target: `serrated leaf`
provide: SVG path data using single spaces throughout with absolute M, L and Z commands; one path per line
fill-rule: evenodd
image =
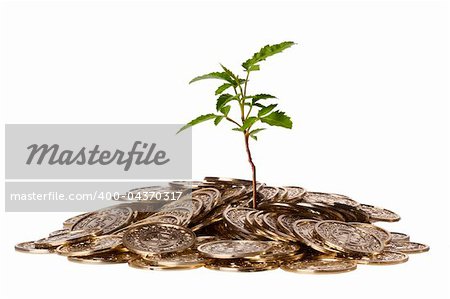
M 253 66 L 269 57 L 279 53 L 295 44 L 294 42 L 290 41 L 286 41 L 281 43 L 273 45 L 267 45 L 260 49 L 259 52 L 254 53 L 254 55 L 249 59 L 242 64 L 243 68 L 248 71 Z
M 224 84 L 220 86 L 216 89 L 215 94 L 216 95 L 222 94 L 224 91 L 233 86 L 231 83 L 224 83 Z
M 202 80 L 209 79 L 217 79 L 226 81 L 232 84 L 233 84 L 234 81 L 227 73 L 223 72 L 212 72 L 207 74 L 199 76 L 196 77 L 189 82 L 189 84 Z
M 240 128 L 241 131 L 244 131 L 250 127 L 257 121 L 260 120 L 256 117 L 250 117 L 246 119 L 243 124 Z
M 249 67 L 248 69 L 249 73 L 251 71 L 258 71 L 260 70 L 260 66 L 258 65 L 253 65 Z
M 246 98 L 250 98 L 252 99 L 252 103 L 254 104 L 260 100 L 271 99 L 276 99 L 276 97 L 272 95 L 268 94 L 256 94 L 258 95 L 249 96 Z
M 231 106 L 227 105 L 229 106 L 223 106 L 220 110 L 220 112 L 224 114 L 226 116 L 228 116 L 229 112 L 231 108 Z
M 237 75 L 236 75 L 230 70 L 223 65 L 221 63 L 220 65 L 224 71 L 224 73 L 228 75 L 228 76 L 234 81 L 229 83 L 232 83 L 234 87 L 236 87 L 240 84 L 244 83 L 246 81 L 242 79 L 239 79 Z
M 186 129 L 193 126 L 206 121 L 217 118 L 215 114 L 205 114 L 207 115 L 202 115 L 194 119 L 181 128 L 177 133 L 177 134 Z
M 258 111 L 258 117 L 261 117 L 271 112 L 277 105 L 278 104 L 272 104 L 266 107 L 263 107 L 262 109 Z
M 292 127 L 292 122 L 289 116 L 285 115 L 285 113 L 280 111 L 275 111 L 266 116 L 260 118 L 262 122 L 268 124 L 272 126 L 277 126 L 291 129 Z
M 237 96 L 233 96 L 230 94 L 221 94 L 217 100 L 216 105 L 216 110 L 218 111 L 229 102 L 237 98 L 235 97 Z
M 217 116 L 214 121 L 214 123 L 216 126 L 221 122 L 224 117 L 225 116 Z

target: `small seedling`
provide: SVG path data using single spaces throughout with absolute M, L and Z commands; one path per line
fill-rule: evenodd
M 250 75 L 252 72 L 260 70 L 260 63 L 269 57 L 279 53 L 295 44 L 294 42 L 287 41 L 273 45 L 267 45 L 262 48 L 249 59 L 242 64 L 246 76 L 242 78 L 237 75 L 221 64 L 222 71 L 209 73 L 192 79 L 189 83 L 193 83 L 201 80 L 210 79 L 217 79 L 225 82 L 215 90 L 215 95 L 218 96 L 216 103 L 216 113 L 205 114 L 194 119 L 181 128 L 178 133 L 190 127 L 209 120 L 213 120 L 216 127 L 224 119 L 233 124 L 232 130 L 237 131 L 242 133 L 244 137 L 246 152 L 252 171 L 253 208 L 256 208 L 257 201 L 256 184 L 256 169 L 249 146 L 249 137 L 257 141 L 257 135 L 266 128 L 260 126 L 262 125 L 277 126 L 290 129 L 292 128 L 292 122 L 289 116 L 279 110 L 275 110 L 278 104 L 269 102 L 276 100 L 275 96 L 263 93 L 251 95 L 246 94 Z M 237 120 L 231 117 L 230 113 L 231 107 L 237 107 L 241 118 Z M 224 92 L 230 89 L 234 91 L 232 94 Z

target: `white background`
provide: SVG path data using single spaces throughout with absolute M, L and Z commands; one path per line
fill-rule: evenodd
M 367 298 L 394 297 L 423 297 L 440 292 L 442 298 L 449 295 L 449 178 L 448 7 L 446 2 L 402 2 L 381 1 L 284 3 L 280 2 L 166 3 L 94 2 L 33 3 L 5 2 L 1 5 L 1 83 L 0 87 L 2 123 L 183 123 L 200 114 L 213 112 L 215 82 L 203 82 L 190 86 L 186 83 L 194 76 L 218 69 L 219 62 L 239 71 L 241 63 L 263 45 L 288 40 L 298 42 L 297 46 L 261 64 L 261 72 L 255 73 L 249 88 L 252 93 L 267 92 L 278 96 L 281 108 L 293 117 L 294 129 L 288 130 L 274 128 L 262 133 L 258 142 L 252 144 L 259 180 L 274 185 L 301 185 L 310 190 L 328 191 L 346 194 L 359 201 L 386 207 L 402 215 L 401 222 L 383 226 L 391 230 L 410 233 L 412 240 L 430 244 L 430 253 L 410 256 L 409 263 L 389 267 L 363 266 L 351 273 L 331 276 L 297 275 L 279 270 L 253 274 L 224 273 L 202 269 L 184 272 L 161 272 L 141 271 L 125 266 L 93 266 L 70 263 L 60 256 L 39 256 L 16 253 L 13 248 L 16 242 L 36 239 L 59 227 L 64 219 L 73 214 L 49 213 L 1 213 L 1 292 L 4 298 L 43 296 L 47 298 L 92 296 L 97 291 L 104 297 L 154 297 L 166 294 L 179 297 L 248 296 L 253 298 L 278 296 Z M 193 177 L 197 179 L 210 175 L 249 178 L 250 172 L 245 156 L 242 137 L 225 125 L 215 128 L 211 123 L 194 128 Z M 4 142 L 4 128 L 2 124 L 0 140 Z

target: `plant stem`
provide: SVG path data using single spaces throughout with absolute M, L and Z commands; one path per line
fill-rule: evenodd
M 250 126 L 244 133 L 245 145 L 249 163 L 250 163 L 252 171 L 252 198 L 253 208 L 256 209 L 257 202 L 256 197 L 257 196 L 256 189 L 256 168 L 254 163 L 253 162 L 251 152 L 249 146 L 249 138 Z M 241 110 L 243 123 L 248 117 L 249 117 L 252 109 L 252 106 L 249 107 L 249 110 L 246 116 L 244 116 L 244 110 L 245 102 L 247 91 L 247 85 L 250 73 L 250 71 L 247 71 L 243 92 L 239 83 L 239 87 L 241 88 L 242 98 Z
M 246 133 L 244 135 L 246 150 L 248 158 L 248 160 L 251 166 L 252 172 L 252 190 L 253 194 L 252 199 L 253 207 L 255 210 L 257 202 L 256 201 L 256 194 L 257 196 L 256 189 L 256 168 L 253 162 L 251 152 L 249 146 L 249 135 L 250 134 Z

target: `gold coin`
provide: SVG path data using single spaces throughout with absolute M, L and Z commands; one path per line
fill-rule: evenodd
M 308 219 L 303 219 L 295 221 L 292 225 L 294 233 L 297 237 L 300 242 L 313 249 L 323 253 L 330 253 L 337 252 L 336 250 L 331 248 L 322 242 L 316 235 L 315 230 L 315 225 L 319 222 L 314 220 Z
M 269 242 L 263 241 L 239 240 L 220 240 L 206 243 L 200 245 L 197 249 L 201 254 L 207 257 L 219 259 L 231 259 L 247 257 L 259 255 L 263 254 L 270 250 L 272 246 Z
M 116 249 L 122 245 L 122 239 L 120 236 L 110 235 L 95 237 L 91 239 L 82 242 L 60 245 L 56 250 L 57 253 L 66 256 L 86 256 L 104 252 L 109 251 Z
M 386 230 L 380 227 L 376 226 L 372 224 L 355 222 L 349 223 L 353 225 L 369 232 L 376 236 L 382 241 L 386 244 L 390 242 L 392 237 L 390 233 Z
M 253 261 L 242 259 L 234 259 L 222 260 L 218 259 L 212 261 L 205 264 L 205 268 L 213 270 L 225 271 L 236 272 L 257 272 L 277 269 L 279 266 L 277 262 L 271 261 Z
M 165 211 L 160 211 L 156 213 L 152 216 L 156 217 L 162 215 L 162 216 L 167 215 L 173 215 L 178 217 L 182 219 L 182 221 L 181 225 L 186 225 L 190 223 L 192 217 L 194 212 L 193 207 L 186 207 L 180 206 L 178 207 L 173 207 L 169 209 L 163 210 Z
M 306 193 L 306 191 L 304 188 L 295 186 L 285 186 L 283 187 L 286 191 L 286 193 L 283 199 L 287 201 L 290 201 L 302 198 Z
M 343 273 L 355 270 L 357 267 L 357 263 L 351 260 L 335 259 L 327 259 L 323 260 L 318 259 L 314 260 L 301 260 L 284 263 L 281 265 L 281 269 L 291 272 L 299 273 L 318 274 Z
M 15 246 L 15 250 L 21 252 L 37 254 L 44 254 L 53 253 L 55 249 L 51 248 L 36 248 L 35 243 L 35 241 L 27 241 L 29 242 L 24 242 L 16 244 Z
M 271 246 L 271 249 L 265 253 L 257 256 L 247 257 L 248 259 L 261 261 L 265 261 L 272 260 L 272 261 L 279 260 L 284 260 L 293 258 L 295 256 L 299 256 L 303 253 L 299 253 L 300 247 L 299 245 L 291 243 L 273 241 L 269 241 Z
M 351 199 L 346 196 L 332 193 L 312 192 L 307 192 L 302 198 L 302 202 L 304 202 L 312 204 L 324 204 L 330 206 L 339 205 L 351 207 L 355 208 L 360 206 L 360 203 L 357 202 Z
M 409 254 L 416 253 L 420 253 L 429 251 L 430 247 L 427 245 L 419 243 L 406 241 L 404 242 L 392 242 L 386 245 L 386 250 L 400 252 Z
M 190 229 L 176 225 L 164 223 L 149 223 L 130 228 L 123 236 L 123 243 L 129 250 L 142 255 L 153 254 L 158 254 L 171 252 L 182 251 L 192 246 L 195 242 L 196 238 L 194 234 Z
M 70 231 L 66 233 L 61 234 L 52 236 L 35 241 L 35 246 L 38 248 L 50 248 L 57 247 L 64 244 L 68 243 L 81 242 L 90 239 L 99 234 L 100 231 L 96 229 L 87 229 L 89 230 Z
M 371 221 L 374 222 L 378 221 L 391 222 L 395 222 L 400 220 L 400 216 L 397 214 L 389 210 L 382 208 L 369 205 L 365 204 L 361 204 L 360 208 L 369 215 Z
M 397 242 L 410 241 L 410 236 L 404 233 L 394 232 L 390 232 L 391 236 L 391 242 Z
M 262 202 L 263 201 L 270 201 L 276 198 L 280 191 L 281 190 L 277 187 L 265 186 L 260 190 L 258 192 L 263 198 Z
M 81 219 L 91 214 L 90 212 L 86 213 L 85 213 L 77 215 L 68 219 L 63 222 L 63 228 L 72 230 L 73 225 Z
M 353 254 L 377 254 L 382 252 L 384 248 L 384 243 L 372 233 L 347 223 L 338 221 L 327 220 L 318 222 L 315 226 L 315 231 L 324 243 L 330 247 L 342 252 Z
M 85 256 L 69 256 L 67 260 L 74 262 L 86 264 L 112 264 L 127 263 L 131 259 L 136 257 L 136 255 L 130 252 L 124 252 L 112 250 L 114 251 L 108 251 L 108 252 Z
M 182 252 L 175 252 L 158 255 L 154 255 L 144 256 L 143 258 L 159 266 L 170 267 L 199 267 L 203 266 L 208 259 L 200 255 L 200 253 L 195 250 L 190 250 L 188 249 Z
M 149 260 L 145 259 L 142 257 L 138 257 L 128 261 L 128 265 L 131 267 L 139 269 L 152 270 L 186 270 L 193 269 L 201 267 L 201 265 L 191 266 L 165 266 L 159 265 Z
M 403 263 L 408 261 L 408 257 L 409 256 L 404 253 L 391 251 L 384 251 L 379 254 L 370 256 L 365 256 L 358 259 L 357 260 L 358 263 L 373 265 L 391 265 Z
M 117 206 L 109 207 L 95 212 L 81 219 L 73 225 L 72 230 L 98 229 L 102 230 L 102 234 L 110 234 L 128 225 L 131 221 L 134 215 L 133 211 L 130 207 L 117 205 Z

